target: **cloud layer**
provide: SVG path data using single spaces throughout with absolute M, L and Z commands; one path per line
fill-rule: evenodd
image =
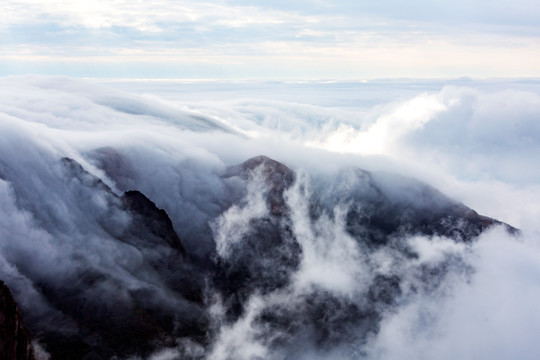
M 125 242 L 115 242 L 115 234 L 130 222 L 129 214 L 114 205 L 124 190 L 138 189 L 167 211 L 188 252 L 204 258 L 217 245 L 217 256 L 225 262 L 243 262 L 241 250 L 250 248 L 250 232 L 284 225 L 266 222 L 272 211 L 263 201 L 270 191 L 258 172 L 245 176 L 225 176 L 229 167 L 261 153 L 280 160 L 296 171 L 295 183 L 282 195 L 292 218 L 279 240 L 287 250 L 295 238 L 301 251 L 288 257 L 272 253 L 281 263 L 266 264 L 263 256 L 255 269 L 283 271 L 288 282 L 276 290 L 267 287 L 245 299 L 245 311 L 235 319 L 225 291 L 205 300 L 212 317 L 212 340 L 206 348 L 181 338 L 176 346 L 156 352 L 150 359 L 198 358 L 220 359 L 233 358 L 377 359 L 416 358 L 537 358 L 540 352 L 535 338 L 540 318 L 536 304 L 540 283 L 538 224 L 540 192 L 535 164 L 540 160 L 537 119 L 540 112 L 538 84 L 500 83 L 492 84 L 470 82 L 446 87 L 432 81 L 411 92 L 406 82 L 363 84 L 180 84 L 116 83 L 115 88 L 69 78 L 13 77 L 1 79 L 0 136 L 0 275 L 22 299 L 22 308 L 34 308 L 35 321 L 61 323 L 66 334 L 81 331 L 44 299 L 40 284 L 75 280 L 81 268 L 108 274 L 112 280 L 100 283 L 100 292 L 115 294 L 114 289 L 145 290 L 175 309 L 186 305 L 173 297 L 144 260 L 160 249 L 138 249 Z M 417 202 L 416 194 L 384 171 L 394 171 L 421 178 L 484 214 L 509 222 L 523 231 L 518 239 L 497 228 L 484 234 L 471 246 L 442 237 L 413 236 L 376 250 L 365 248 L 346 231 L 347 192 L 359 184 L 350 166 L 377 171 L 380 188 L 390 199 Z M 342 334 L 351 336 L 321 348 L 310 335 L 317 334 L 317 327 L 300 338 L 293 330 L 307 326 L 299 315 L 322 310 L 336 316 L 323 319 L 335 338 Z M 386 291 L 396 296 L 391 306 L 379 301 L 380 327 L 373 332 L 368 325 L 351 322 L 335 309 L 366 309 L 370 296 L 383 298 Z M 261 320 L 275 312 L 293 320 L 287 333 Z M 88 174 L 68 177 L 63 157 L 75 159 Z M 323 210 L 312 220 L 310 199 L 318 199 Z M 283 87 L 298 89 L 291 102 L 283 98 Z M 105 185 L 89 187 L 97 176 Z M 412 259 L 403 254 L 404 247 L 417 255 Z M 360 93 L 372 94 L 368 100 L 356 99 Z M 397 291 L 392 279 L 402 278 Z M 181 93 L 190 94 L 189 102 L 181 99 Z M 216 243 L 202 241 L 211 237 Z M 118 89 L 133 87 L 131 92 Z
M 130 2 L 122 0 L 85 2 L 73 1 L 67 4 L 50 1 L 8 0 L 0 5 L 4 20 L 1 26 L 3 75 L 18 73 L 66 74 L 81 77 L 204 78 L 335 78 L 346 79 L 396 77 L 515 76 L 539 76 L 538 19 L 540 9 L 533 1 L 523 0 L 518 3 L 508 1 L 464 3 L 460 2 L 445 3 L 421 0 L 407 3 L 395 1 L 381 5 L 372 1 L 353 4 L 347 1 L 290 2 L 274 1 L 258 4 L 242 1 L 186 1 Z

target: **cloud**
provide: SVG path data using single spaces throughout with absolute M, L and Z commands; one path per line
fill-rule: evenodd
M 174 84 L 122 83 L 116 87 L 138 87 L 153 94 L 138 95 L 90 82 L 64 78 L 12 77 L 2 79 L 0 130 L 0 274 L 23 300 L 22 308 L 33 308 L 42 323 L 65 324 L 64 331 L 75 333 L 78 325 L 54 309 L 41 291 L 40 283 L 70 284 L 88 270 L 108 275 L 84 294 L 92 299 L 128 299 L 139 291 L 151 293 L 149 301 L 193 314 L 195 309 L 183 303 L 144 259 L 163 257 L 159 249 L 139 249 L 116 239 L 132 218 L 118 206 L 116 196 L 127 190 L 138 189 L 168 213 L 188 252 L 204 258 L 218 246 L 215 255 L 226 259 L 232 246 L 237 253 L 249 246 L 245 232 L 255 222 L 271 222 L 263 200 L 266 189 L 256 174 L 245 182 L 224 178 L 227 168 L 260 153 L 276 158 L 297 171 L 297 181 L 284 195 L 290 210 L 290 223 L 283 224 L 289 239 L 298 239 L 298 266 L 279 267 L 287 281 L 279 288 L 247 293 L 244 313 L 235 318 L 228 312 L 231 300 L 217 295 L 206 302 L 214 316 L 209 347 L 179 338 L 179 346 L 158 351 L 152 359 L 171 359 L 191 355 L 218 359 L 230 357 L 360 358 L 434 358 L 537 357 L 538 309 L 539 258 L 537 217 L 540 212 L 540 193 L 533 164 L 537 163 L 539 99 L 537 85 L 477 83 L 442 88 L 436 83 L 421 84 L 422 90 L 403 90 L 403 83 L 321 84 L 286 85 L 298 90 L 287 103 L 281 85 L 267 84 L 253 91 L 254 85 L 222 84 Z M 346 229 L 349 192 L 360 183 L 343 168 L 364 167 L 370 170 L 394 170 L 425 179 L 481 212 L 510 222 L 523 230 L 520 238 L 510 237 L 501 229 L 493 229 L 468 246 L 442 237 L 398 237 L 386 246 L 372 249 L 355 240 Z M 377 171 L 378 188 L 395 201 L 420 201 L 410 186 L 396 187 L 397 178 Z M 393 300 L 375 302 L 382 318 L 379 331 L 372 330 L 370 321 L 355 323 L 356 316 L 372 304 L 368 299 L 390 293 Z M 382 145 L 373 148 L 378 157 L 361 155 L 368 145 L 354 143 L 372 134 Z M 86 172 L 76 176 L 61 165 L 63 156 L 78 161 Z M 321 329 L 329 329 L 328 338 L 338 339 L 321 349 L 313 340 Z M 274 313 L 286 322 L 285 331 L 267 318 Z M 345 128 L 349 131 L 340 144 L 328 142 Z M 318 216 L 311 217 L 313 199 L 322 205 Z M 313 325 L 310 315 L 322 313 L 322 323 Z M 90 187 L 96 176 L 103 180 L 105 185 Z M 372 97 L 358 99 L 362 92 Z
M 504 162 L 508 149 L 512 149 L 509 155 L 517 162 L 523 151 L 537 152 L 538 125 L 536 121 L 540 107 L 540 98 L 537 93 L 515 90 L 507 90 L 483 92 L 467 87 L 445 87 L 438 93 L 424 94 L 387 106 L 383 113 L 368 115 L 362 124 L 341 124 L 338 128 L 330 129 L 326 137 L 311 145 L 338 151 L 357 153 L 375 153 L 389 155 L 394 155 L 402 151 L 416 151 L 416 156 L 426 151 L 430 153 L 439 152 L 441 156 L 469 155 L 489 157 Z
M 527 0 L 517 5 L 503 0 L 489 6 L 460 2 L 448 4 L 418 1 L 405 5 L 399 0 L 383 6 L 370 2 L 355 5 L 349 2 L 317 3 L 296 2 L 289 4 L 277 1 L 254 5 L 248 2 L 226 1 L 211 1 L 203 2 L 162 0 L 150 3 L 119 0 L 86 2 L 76 1 L 60 5 L 56 2 L 31 0 L 21 1 L 9 0 L 0 5 L 5 20 L 0 28 L 3 44 L 1 59 L 5 75 L 16 73 L 68 74 L 87 77 L 134 76 L 149 78 L 163 77 L 236 78 L 357 78 L 454 76 L 536 76 L 538 72 L 538 7 Z
M 347 204 L 339 204 L 335 206 L 331 214 L 323 214 L 313 225 L 310 215 L 310 207 L 313 196 L 309 176 L 301 171 L 294 186 L 285 195 L 292 213 L 291 218 L 293 225 L 293 233 L 302 249 L 302 260 L 299 270 L 294 276 L 296 290 L 309 292 L 312 287 L 318 287 L 343 296 L 352 296 L 357 295 L 358 288 L 366 286 L 369 270 L 365 267 L 366 260 L 363 256 L 363 251 L 355 240 L 346 230 L 346 216 L 348 209 Z
M 371 359 L 396 359 L 404 357 L 422 359 L 450 359 L 454 358 L 473 359 L 483 358 L 504 359 L 511 356 L 532 360 L 538 356 L 539 350 L 533 335 L 538 331 L 538 323 L 530 320 L 540 316 L 532 300 L 538 296 L 540 276 L 537 265 L 539 253 L 537 236 L 518 241 L 499 230 L 494 230 L 482 236 L 472 249 L 470 261 L 474 264 L 475 272 L 467 282 L 458 277 L 449 282 L 450 292 L 439 295 L 419 296 L 393 314 L 388 314 L 381 327 L 380 333 L 374 339 L 367 357 Z
M 401 137 L 422 127 L 436 114 L 446 110 L 446 105 L 434 97 L 430 96 L 420 96 L 396 107 L 391 113 L 382 115 L 373 124 L 367 125 L 365 130 L 359 131 L 352 126 L 341 125 L 320 143 L 315 142 L 306 144 L 309 146 L 322 147 L 337 152 L 349 152 L 363 154 L 391 154 L 393 146 Z
M 263 176 L 261 173 L 261 169 L 257 169 L 254 173 L 249 175 L 254 179 L 247 184 L 247 193 L 243 201 L 245 203 L 240 205 L 234 204 L 216 219 L 212 224 L 213 232 L 216 244 L 216 249 L 219 256 L 226 259 L 230 254 L 234 245 L 241 241 L 244 236 L 250 231 L 252 224 L 252 220 L 266 216 L 270 213 L 265 200 L 268 190 L 265 185 Z
M 298 15 L 293 13 L 276 10 L 263 10 L 259 7 L 253 6 L 236 6 L 225 3 L 207 2 L 177 1 L 162 0 L 156 3 L 150 4 L 142 2 L 136 3 L 122 0 L 108 1 L 99 1 L 88 3 L 81 1 L 76 1 L 61 5 L 57 3 L 46 1 L 27 0 L 23 1 L 7 1 L 1 8 L 5 11 L 7 22 L 3 24 L 25 24 L 30 18 L 40 22 L 56 22 L 65 27 L 83 27 L 91 29 L 99 29 L 116 27 L 121 28 L 131 28 L 143 32 L 160 32 L 164 30 L 163 26 L 186 23 L 200 26 L 200 31 L 204 32 L 206 27 L 221 26 L 235 28 L 256 24 L 279 24 L 302 21 L 317 22 L 317 18 Z
M 540 142 L 537 120 L 540 109 L 540 99 L 535 91 L 490 89 L 481 90 L 470 87 L 455 87 L 451 86 L 432 93 L 421 94 L 408 99 L 391 102 L 356 115 L 335 111 L 327 116 L 324 109 L 318 110 L 319 118 L 311 115 L 300 115 L 306 123 L 285 128 L 292 138 L 303 141 L 306 145 L 338 152 L 361 154 L 377 154 L 397 159 L 393 167 L 405 164 L 416 168 L 415 175 L 435 183 L 445 191 L 464 200 L 466 196 L 473 207 L 515 223 L 518 213 L 528 213 L 511 210 L 504 204 L 521 202 L 534 214 L 534 202 L 525 200 L 519 193 L 536 194 L 538 181 L 540 177 L 536 167 L 529 166 L 530 161 L 540 160 Z M 480 190 L 483 186 L 501 195 L 497 199 Z M 278 115 L 282 118 L 293 118 L 297 116 L 292 110 Z M 319 124 L 310 118 L 327 120 L 310 129 L 308 124 Z

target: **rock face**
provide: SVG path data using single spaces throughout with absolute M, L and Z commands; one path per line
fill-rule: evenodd
M 295 175 L 293 171 L 283 164 L 277 161 L 264 156 L 257 156 L 246 161 L 239 165 L 228 168 L 224 176 L 225 178 L 238 177 L 247 180 L 254 171 L 259 168 L 261 169 L 261 174 L 268 189 L 266 197 L 271 215 L 282 215 L 286 209 L 285 201 L 283 196 L 285 190 L 289 188 L 293 183 L 295 179 Z
M 185 250 L 178 236 L 174 230 L 171 220 L 165 211 L 159 208 L 143 194 L 135 190 L 124 192 L 121 199 L 124 208 L 131 212 L 133 216 L 133 222 L 132 231 L 135 233 L 146 233 L 145 240 L 146 244 L 150 241 L 161 242 L 164 240 L 168 246 L 179 251 L 181 254 L 185 254 Z M 153 239 L 150 239 L 149 235 L 153 235 Z
M 223 177 L 228 178 L 237 177 L 247 182 L 254 181 L 262 181 L 264 190 L 263 197 L 269 212 L 264 216 L 250 220 L 249 229 L 229 252 L 228 256 L 218 258 L 216 271 L 213 279 L 216 286 L 230 304 L 229 315 L 235 318 L 242 314 L 245 301 L 256 291 L 264 294 L 284 286 L 288 283 L 290 275 L 298 266 L 300 262 L 301 249 L 291 230 L 288 206 L 285 201 L 284 192 L 293 184 L 295 176 L 293 171 L 281 163 L 264 156 L 258 156 L 236 166 L 230 167 Z M 258 176 L 262 178 L 255 180 L 252 176 Z
M 7 360 L 35 360 L 33 349 L 31 345 L 31 339 L 28 332 L 23 325 L 22 318 L 20 311 L 8 288 L 3 281 L 0 281 L 0 359 Z

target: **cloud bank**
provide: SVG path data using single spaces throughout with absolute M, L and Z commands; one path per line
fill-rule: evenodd
M 540 350 L 535 339 L 540 318 L 535 301 L 540 290 L 538 223 L 540 192 L 535 164 L 540 155 L 537 119 L 540 112 L 539 90 L 533 85 L 521 88 L 512 84 L 487 88 L 478 83 L 424 90 L 414 94 L 394 89 L 390 98 L 365 103 L 317 106 L 320 85 L 310 84 L 296 102 L 286 102 L 268 85 L 264 98 L 248 97 L 232 84 L 212 101 L 201 96 L 185 103 L 169 91 L 140 94 L 68 78 L 12 77 L 3 79 L 0 121 L 0 277 L 9 284 L 23 309 L 32 309 L 32 323 L 62 324 L 63 337 L 82 332 L 77 322 L 55 309 L 44 284 L 57 290 L 74 281 L 87 289 L 89 298 L 110 294 L 103 301 L 130 303 L 144 298 L 147 308 L 159 303 L 175 311 L 198 314 L 200 306 L 184 299 L 158 275 L 152 259 L 164 258 L 164 248 L 139 248 L 126 233 L 134 217 L 118 200 L 125 190 L 139 190 L 168 214 L 188 253 L 202 260 L 213 251 L 225 269 L 244 266 L 244 251 L 257 251 L 274 242 L 282 243 L 283 254 L 270 246 L 247 270 L 263 284 L 253 293 L 248 282 L 237 284 L 246 295 L 243 312 L 234 314 L 234 298 L 224 290 L 205 293 L 204 308 L 208 309 L 210 341 L 204 345 L 179 337 L 166 349 L 158 349 L 149 359 L 201 358 L 342 359 L 451 358 L 537 358 Z M 383 247 L 368 247 L 346 230 L 351 201 L 349 189 L 363 189 L 368 196 L 371 188 L 350 167 L 371 170 L 379 188 L 391 201 L 422 204 L 410 183 L 386 172 L 395 171 L 422 179 L 486 215 L 503 220 L 521 229 L 520 237 L 512 237 L 500 227 L 487 231 L 471 244 L 456 242 L 444 236 L 404 236 Z M 294 183 L 287 189 L 273 190 L 260 171 L 233 174 L 229 168 L 261 153 L 280 160 L 295 171 Z M 267 205 L 266 199 L 290 210 L 290 223 L 275 216 L 285 210 Z M 308 315 L 325 313 L 320 327 L 311 325 Z M 278 238 L 264 238 L 268 228 L 280 230 Z M 397 85 L 374 84 L 380 93 Z M 268 268 L 280 274 L 277 279 L 266 277 Z M 332 330 L 318 341 L 319 328 Z M 284 329 L 274 324 L 280 319 L 289 319 Z M 350 314 L 374 321 L 354 322 Z M 84 171 L 66 160 L 66 156 L 80 164 Z M 81 273 L 95 276 L 81 279 Z

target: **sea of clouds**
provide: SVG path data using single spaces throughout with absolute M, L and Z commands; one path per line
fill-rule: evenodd
M 42 299 L 32 283 L 68 279 L 80 266 L 98 266 L 132 289 L 143 285 L 145 279 L 126 272 L 138 259 L 136 252 L 108 239 L 100 215 L 107 202 L 105 193 L 65 192 L 78 184 L 64 183 L 60 158 L 69 157 L 80 163 L 87 171 L 103 180 L 117 195 L 135 187 L 167 211 L 188 252 L 204 256 L 213 244 L 201 243 L 199 234 L 213 234 L 219 254 L 225 258 L 251 217 L 265 215 L 258 182 L 251 183 L 241 206 L 222 213 L 223 199 L 232 189 L 221 177 L 227 167 L 262 154 L 282 162 L 297 172 L 297 180 L 285 197 L 292 210 L 293 230 L 305 255 L 288 288 L 251 298 L 245 314 L 233 324 L 224 322 L 220 299 L 212 300 L 216 337 L 210 349 L 184 347 L 181 354 L 202 352 L 210 359 L 300 358 L 305 359 L 456 359 L 538 359 L 540 354 L 537 336 L 540 332 L 540 198 L 540 106 L 540 81 L 413 81 L 262 83 L 112 81 L 78 80 L 68 78 L 27 76 L 0 78 L 0 277 L 11 286 L 23 308 L 33 308 L 36 321 L 63 323 L 66 332 L 77 331 Z M 406 240 L 419 256 L 415 263 L 405 263 L 389 250 L 366 258 L 356 242 L 344 232 L 342 209 L 338 206 L 314 224 L 308 223 L 306 199 L 314 188 L 311 177 L 330 177 L 349 167 L 395 172 L 424 181 L 482 214 L 511 224 L 522 231 L 515 237 L 499 228 L 490 229 L 471 245 L 457 244 L 449 239 L 414 237 Z M 378 332 L 361 344 L 353 342 L 323 351 L 309 344 L 309 339 L 284 349 L 273 349 L 262 339 L 269 336 L 253 321 L 264 309 L 309 295 L 313 285 L 344 298 L 362 295 L 363 285 L 374 270 L 405 273 L 410 289 L 419 281 L 414 272 L 419 266 L 457 257 L 464 266 L 456 266 L 434 292 L 408 292 L 393 310 L 385 312 Z M 119 155 L 121 162 L 108 174 L 100 166 L 100 158 Z M 164 349 L 150 357 L 154 360 L 174 359 L 181 355 L 178 349 Z M 132 254 L 120 260 L 114 253 Z

